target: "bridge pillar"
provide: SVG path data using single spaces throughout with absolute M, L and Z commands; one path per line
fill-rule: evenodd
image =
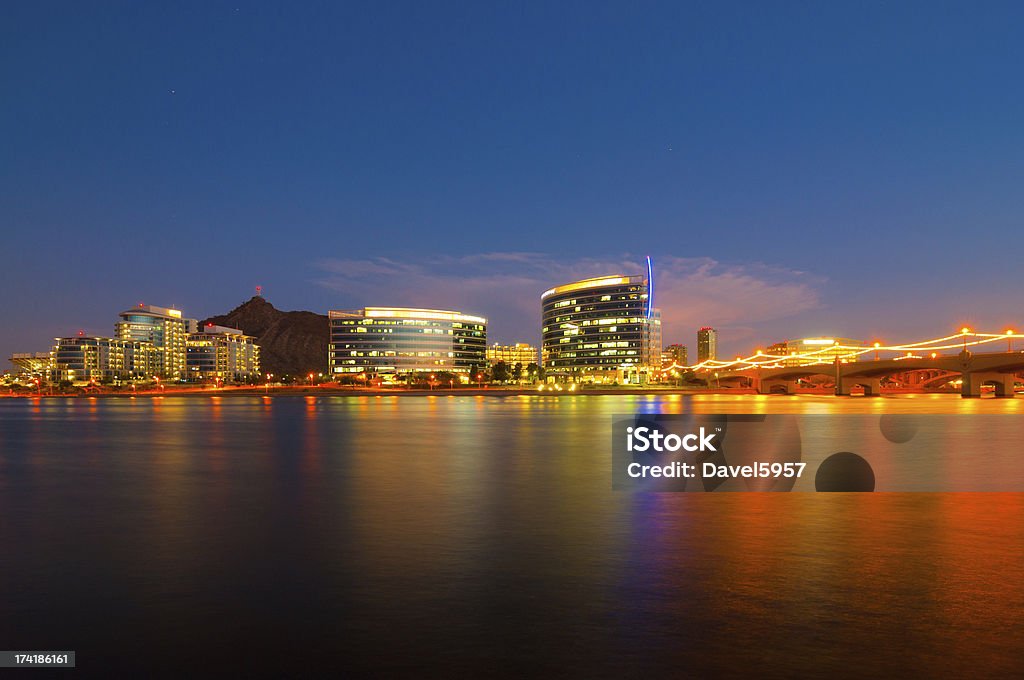
M 881 390 L 881 380 L 877 378 L 854 377 L 852 378 L 840 377 L 837 382 L 835 392 L 836 396 L 850 396 L 854 387 L 859 386 L 864 387 L 864 396 L 880 396 Z
M 981 396 L 982 385 L 987 382 L 995 383 L 995 396 L 999 398 L 1012 398 L 1016 396 L 1014 390 L 1016 378 L 1014 374 L 983 372 L 965 372 L 962 377 L 961 397 L 966 398 L 977 398 Z
M 758 381 L 757 386 L 757 390 L 758 394 L 772 394 L 774 388 L 783 387 L 785 394 L 794 394 L 798 384 L 797 381 L 780 379 L 763 379 Z

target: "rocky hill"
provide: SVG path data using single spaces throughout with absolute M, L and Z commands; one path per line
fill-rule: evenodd
M 329 338 L 329 322 L 327 316 L 305 311 L 280 311 L 262 297 L 256 296 L 227 314 L 204 319 L 201 325 L 209 323 L 239 329 L 248 335 L 256 336 L 260 351 L 262 372 L 281 376 L 285 375 L 300 376 L 310 373 L 326 373 Z

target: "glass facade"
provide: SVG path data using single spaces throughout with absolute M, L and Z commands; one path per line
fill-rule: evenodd
M 140 342 L 149 342 L 158 349 L 158 365 L 155 370 L 156 374 L 166 379 L 183 379 L 187 376 L 186 345 L 189 332 L 194 330 L 195 320 L 182 318 L 182 313 L 178 310 L 140 304 L 137 308 L 125 311 L 119 315 L 121 320 L 115 325 L 115 333 L 119 339 Z
M 160 353 L 151 343 L 90 336 L 75 336 L 56 339 L 52 354 L 52 380 L 78 382 L 118 380 L 152 377 Z
M 649 307 L 649 278 L 642 276 L 608 276 L 569 283 L 546 291 L 541 297 L 543 352 L 546 373 L 550 377 L 599 382 L 644 382 L 652 371 L 661 367 L 661 323 L 659 310 Z
M 227 382 L 243 382 L 260 375 L 259 348 L 255 343 L 253 337 L 245 335 L 240 330 L 208 324 L 201 333 L 189 334 L 186 344 L 186 361 L 188 369 L 188 380 L 196 382 L 219 380 Z
M 486 319 L 451 311 L 418 309 L 369 307 L 359 310 L 329 312 L 331 336 L 328 359 L 331 375 L 358 374 L 400 374 L 416 372 L 448 371 L 467 374 L 486 365 Z
M 538 360 L 538 352 L 536 347 L 525 343 L 517 343 L 513 345 L 504 345 L 496 344 L 492 345 L 487 348 L 487 356 L 488 362 L 492 365 L 503 362 L 510 368 L 520 363 L 524 369 L 530 364 L 537 364 Z

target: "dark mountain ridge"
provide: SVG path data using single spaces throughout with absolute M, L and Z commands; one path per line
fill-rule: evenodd
M 309 373 L 326 373 L 329 338 L 329 321 L 327 316 L 307 311 L 280 311 L 260 296 L 255 296 L 226 314 L 202 320 L 201 325 L 211 324 L 235 328 L 255 337 L 260 348 L 261 372 L 281 376 L 303 376 Z

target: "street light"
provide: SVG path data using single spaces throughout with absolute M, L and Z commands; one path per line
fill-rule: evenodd
M 874 341 L 875 355 L 875 361 L 879 361 L 879 349 L 881 345 L 881 343 L 876 341 L 875 343 Z
M 1012 347 L 1013 339 L 1014 334 L 1015 336 L 1015 331 L 1011 329 L 1008 329 L 1004 332 L 1008 340 L 1008 353 L 1013 351 Z
M 483 375 L 482 373 L 478 373 L 476 377 L 477 377 L 478 383 L 478 388 L 482 388 L 482 381 Z
M 963 337 L 963 351 L 966 352 L 967 350 L 967 336 L 971 331 L 971 329 L 967 327 L 963 327 L 960 332 Z
M 430 391 L 432 391 L 434 382 L 435 380 L 435 375 L 431 374 L 429 378 L 428 386 Z

